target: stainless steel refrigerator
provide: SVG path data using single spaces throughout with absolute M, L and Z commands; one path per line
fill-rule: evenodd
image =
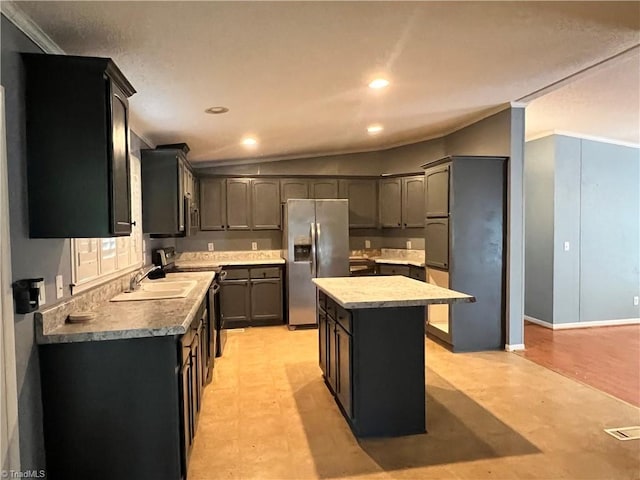
M 284 223 L 283 246 L 287 267 L 288 309 L 290 326 L 313 325 L 317 323 L 316 314 L 316 290 L 311 278 L 349 276 L 349 257 L 348 200 L 342 199 L 313 200 L 301 199 L 289 199 L 284 206 Z

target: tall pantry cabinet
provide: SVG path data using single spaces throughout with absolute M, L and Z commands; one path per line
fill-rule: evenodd
M 476 303 L 428 306 L 427 332 L 451 345 L 453 351 L 470 351 L 500 349 L 504 347 L 505 337 L 506 191 L 506 172 L 507 158 L 501 157 L 464 156 L 451 156 L 422 165 L 425 171 L 425 202 L 426 206 L 425 237 L 425 259 L 428 281 L 437 285 L 470 294 L 476 297 Z

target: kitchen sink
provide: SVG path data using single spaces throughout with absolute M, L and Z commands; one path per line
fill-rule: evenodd
M 110 301 L 114 302 L 129 301 L 138 301 L 149 300 L 168 299 L 183 298 L 187 296 L 196 285 L 197 281 L 156 281 L 154 282 L 145 282 L 140 285 L 140 288 L 134 291 L 124 292 L 112 298 Z

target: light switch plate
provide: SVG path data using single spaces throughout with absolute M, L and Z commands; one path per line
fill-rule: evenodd
M 564 251 L 569 251 L 570 249 L 570 243 L 569 241 L 565 241 L 564 244 Z
M 208 242 L 207 247 L 208 247 L 208 251 L 214 251 L 214 243 L 212 242 Z
M 408 249 L 408 250 L 412 249 L 412 242 L 408 240 L 407 242 L 406 240 L 406 249 Z
M 59 299 L 63 297 L 64 295 L 63 276 L 61 275 L 57 275 L 56 278 L 56 298 Z
M 370 240 L 365 240 L 365 248 L 371 248 L 371 244 Z
M 638 306 L 639 304 L 639 296 L 634 296 L 633 298 L 633 302 L 634 306 Z
M 257 244 L 257 242 L 252 242 L 251 245 L 253 251 L 254 249 L 254 251 L 258 249 Z

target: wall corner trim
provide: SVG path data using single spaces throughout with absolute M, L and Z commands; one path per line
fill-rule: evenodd
M 46 53 L 55 54 L 64 54 L 65 52 L 18 6 L 18 2 L 12 1 L 2 1 L 0 4 L 0 10 L 3 15 Z
M 533 317 L 525 315 L 524 316 L 524 320 L 528 321 L 532 323 L 537 324 L 546 328 L 553 329 L 554 325 L 550 322 Z
M 505 347 L 505 351 L 509 352 L 520 351 L 525 350 L 525 345 L 521 343 L 522 344 L 512 344 L 514 345 L 506 344 Z

